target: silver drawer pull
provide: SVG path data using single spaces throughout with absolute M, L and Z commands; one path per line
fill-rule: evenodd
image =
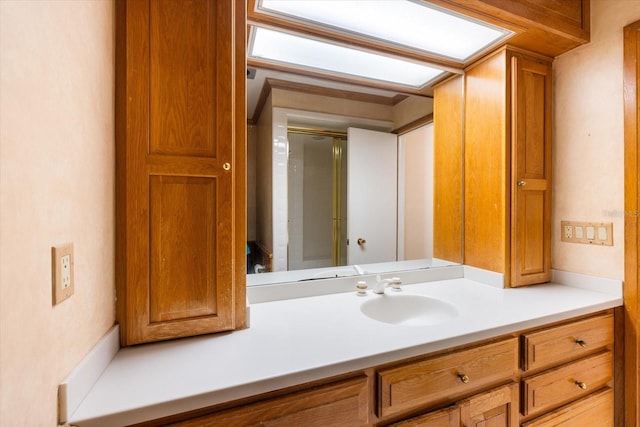
M 587 384 L 581 381 L 575 381 L 575 383 L 580 389 L 585 390 L 587 389 Z
M 581 347 L 583 347 L 583 348 L 587 346 L 587 344 L 584 340 L 578 339 L 575 340 L 576 344 L 577 344 Z
M 466 384 L 470 382 L 470 378 L 467 375 L 460 373 L 456 375 L 458 376 L 458 377 L 461 381 L 461 382 Z

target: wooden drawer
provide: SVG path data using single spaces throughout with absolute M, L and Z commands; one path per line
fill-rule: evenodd
M 523 335 L 523 371 L 545 368 L 560 364 L 583 357 L 596 351 L 612 345 L 614 337 L 613 314 L 604 314 L 599 316 Z
M 606 388 L 597 392 L 570 405 L 568 405 L 550 413 L 523 424 L 523 427 L 554 427 L 560 425 L 564 427 L 612 427 L 614 424 L 614 399 L 613 392 L 610 388 Z
M 254 425 L 277 426 L 287 427 L 294 426 L 347 426 L 368 425 L 368 393 L 367 380 L 365 376 L 355 378 L 337 382 L 290 394 L 279 398 L 275 398 L 172 424 L 172 426 L 196 426 L 200 427 L 209 426 L 241 427 Z
M 612 379 L 613 365 L 613 357 L 611 351 L 607 351 L 542 373 L 523 380 L 523 398 L 522 413 L 526 416 L 554 408 L 584 396 L 606 385 Z M 581 383 L 585 388 L 580 388 Z
M 378 416 L 384 417 L 417 407 L 445 401 L 452 401 L 465 395 L 469 395 L 481 389 L 513 377 L 518 372 L 518 342 L 516 337 L 501 341 L 458 351 L 393 368 L 379 370 L 377 374 L 378 396 Z

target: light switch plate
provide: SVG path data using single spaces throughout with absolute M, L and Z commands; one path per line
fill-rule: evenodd
M 52 247 L 52 304 L 56 305 L 70 297 L 74 292 L 74 267 L 73 244 L 69 243 L 63 245 Z
M 582 222 L 570 221 L 561 221 L 561 240 L 564 242 L 589 244 L 609 246 L 613 246 L 613 223 Z M 572 233 L 567 233 L 566 229 L 571 229 Z

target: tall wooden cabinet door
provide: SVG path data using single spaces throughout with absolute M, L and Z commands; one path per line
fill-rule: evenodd
M 461 420 L 461 425 L 468 427 L 517 427 L 519 420 L 518 408 L 519 402 L 519 390 L 517 382 L 512 384 L 490 391 L 471 398 L 465 401 L 460 404 Z
M 511 58 L 511 77 L 512 103 L 511 124 L 512 146 L 512 165 L 511 255 L 511 286 L 521 286 L 550 281 L 551 210 L 551 64 L 538 62 L 514 54 Z
M 168 339 L 234 329 L 243 317 L 242 304 L 234 305 L 238 297 L 244 305 L 244 259 L 237 259 L 237 245 L 244 244 L 244 157 L 244 140 L 246 120 L 242 117 L 244 88 L 236 83 L 237 79 L 244 81 L 245 1 L 222 0 L 130 0 L 117 2 L 117 239 L 117 273 L 118 317 L 123 345 Z

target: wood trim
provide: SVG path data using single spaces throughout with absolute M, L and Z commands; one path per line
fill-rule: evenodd
M 354 101 L 364 102 L 392 106 L 407 98 L 409 95 L 399 95 L 391 97 L 387 96 L 364 93 L 325 87 L 310 84 L 281 80 L 279 79 L 267 78 L 265 85 L 268 84 L 273 89 L 280 89 L 336 98 Z
M 434 117 L 433 113 L 426 115 L 404 125 L 398 128 L 391 131 L 391 133 L 394 133 L 398 135 L 402 135 L 412 131 L 421 127 L 425 125 L 433 122 L 433 117 Z
M 624 299 L 625 317 L 624 334 L 625 348 L 624 352 L 625 390 L 625 426 L 637 426 L 640 410 L 640 359 L 640 342 L 638 338 L 640 310 L 638 295 L 640 283 L 639 256 L 640 236 L 638 232 L 639 192 L 640 171 L 639 166 L 640 124 L 638 116 L 639 107 L 638 88 L 640 77 L 640 20 L 624 28 L 623 96 L 624 104 L 625 196 L 625 262 Z

